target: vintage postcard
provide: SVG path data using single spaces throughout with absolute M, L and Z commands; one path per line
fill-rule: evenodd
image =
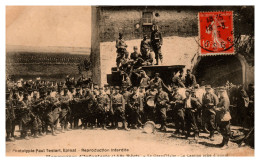
M 71 156 L 82 157 L 194 157 L 255 156 L 255 108 L 254 104 L 255 32 L 255 6 L 6 6 L 6 79 L 5 120 L 6 156 L 67 157 Z

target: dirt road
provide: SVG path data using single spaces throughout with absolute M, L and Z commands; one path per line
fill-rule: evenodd
M 228 149 L 222 150 L 216 146 L 221 143 L 222 139 L 221 135 L 217 134 L 215 137 L 215 141 L 209 141 L 207 138 L 208 134 L 201 133 L 199 138 L 196 142 L 191 136 L 187 141 L 183 136 L 178 137 L 173 135 L 171 130 L 165 133 L 157 131 L 153 134 L 144 133 L 143 130 L 133 130 L 129 131 L 121 130 L 107 130 L 107 131 L 97 128 L 98 129 L 76 130 L 68 131 L 64 133 L 61 133 L 56 136 L 49 135 L 39 138 L 31 138 L 27 140 L 17 138 L 15 142 L 6 142 L 6 149 L 7 155 L 12 156 L 14 155 L 19 156 L 201 156 L 254 156 L 254 149 L 247 146 L 239 148 L 236 143 L 230 142 Z

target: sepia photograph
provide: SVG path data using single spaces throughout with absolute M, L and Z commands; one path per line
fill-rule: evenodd
M 6 11 L 5 96 L 5 156 L 33 157 L 228 157 L 255 156 L 255 89 L 255 6 L 245 5 L 219 6 L 152 6 L 101 6 L 9 6 L 5 7 Z

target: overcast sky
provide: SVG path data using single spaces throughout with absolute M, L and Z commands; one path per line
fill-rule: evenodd
M 91 47 L 91 6 L 58 6 L 60 7 L 52 6 L 33 6 L 27 7 L 21 6 L 7 6 L 6 9 L 6 44 L 9 45 L 37 46 L 55 46 L 78 47 Z

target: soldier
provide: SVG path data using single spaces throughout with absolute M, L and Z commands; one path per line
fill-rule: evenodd
M 142 122 L 141 124 L 140 116 L 140 112 L 143 108 L 142 99 L 138 93 L 138 89 L 137 87 L 133 87 L 133 92 L 128 98 L 128 106 L 130 111 L 129 118 L 130 116 L 130 120 L 129 122 L 133 127 L 133 128 L 137 129 L 138 127 L 141 128 Z
M 162 64 L 163 61 L 163 57 L 161 51 L 161 47 L 163 43 L 163 39 L 161 34 L 158 30 L 158 26 L 156 24 L 154 27 L 154 30 L 151 34 L 151 45 L 153 49 L 153 50 L 155 53 L 156 64 L 154 65 L 158 65 L 158 60 L 159 58 Z
M 186 97 L 184 100 L 185 118 L 186 130 L 187 132 L 186 137 L 187 140 L 190 135 L 191 128 L 194 132 L 194 139 L 197 139 L 199 136 L 199 132 L 196 121 L 195 117 L 195 113 L 201 106 L 201 105 L 196 98 L 192 97 L 191 96 L 191 92 L 188 88 L 185 93 Z
M 6 141 L 14 141 L 14 136 L 11 135 L 14 135 L 15 125 L 15 117 L 14 106 L 11 98 L 13 97 L 11 96 L 10 92 L 6 92 L 6 136 L 7 134 L 6 139 Z
M 221 134 L 223 137 L 222 144 L 221 142 L 220 147 L 222 147 L 222 149 L 224 149 L 228 148 L 228 143 L 231 133 L 230 127 L 230 123 L 231 117 L 229 108 L 230 104 L 230 103 L 229 99 L 227 95 L 225 95 L 225 89 L 224 87 L 220 87 L 219 91 L 218 91 L 220 95 L 220 98 L 219 102 L 216 107 L 215 110 L 217 113 L 216 118 L 217 118 L 216 120 L 220 129 L 219 129 Z
M 138 48 L 139 47 L 135 46 L 133 47 L 134 51 L 135 52 L 131 53 L 130 58 L 131 60 L 136 61 L 137 61 L 138 58 L 141 58 L 142 55 L 138 52 Z
M 67 131 L 70 129 L 68 129 L 69 113 L 71 111 L 69 103 L 70 103 L 70 98 L 68 94 L 68 90 L 67 87 L 64 87 L 64 94 L 62 95 L 60 95 L 60 105 L 61 109 L 60 118 L 61 131 L 63 134 L 65 129 Z
M 71 101 L 70 102 L 70 110 L 71 108 L 70 114 L 70 118 L 71 128 L 78 129 L 79 118 L 80 120 L 81 118 L 81 120 L 83 127 L 87 125 L 83 125 L 85 124 L 84 118 L 83 120 L 84 116 L 85 112 L 86 113 L 83 108 L 84 97 L 83 96 L 80 92 L 80 87 L 78 87 L 76 88 L 76 92 L 73 96 Z
M 116 41 L 117 55 L 116 61 L 117 65 L 117 69 L 119 72 L 119 66 L 122 58 L 124 58 L 127 53 L 128 55 L 127 49 L 126 51 L 127 46 L 124 40 L 123 39 L 123 34 L 121 33 L 119 33 L 119 37 Z
M 141 71 L 140 75 L 141 73 L 140 87 L 148 88 L 148 87 L 150 84 L 150 80 L 149 76 L 146 75 L 145 71 Z
M 198 105 L 196 111 L 194 113 L 195 118 L 197 126 L 199 130 L 202 129 L 203 129 L 202 124 L 202 108 L 201 110 L 202 105 L 201 100 L 197 97 L 195 89 L 192 89 L 191 92 L 191 96 L 194 101 L 195 99 L 195 101 L 197 104 Z
M 150 47 L 150 43 L 148 39 L 147 40 L 147 35 L 144 35 L 143 37 L 143 41 L 142 39 L 140 47 L 142 56 L 146 54 L 146 49 L 149 49 Z
M 176 129 L 175 134 L 180 134 L 180 130 L 182 130 L 182 134 L 184 134 L 185 126 L 184 105 L 182 94 L 181 96 L 178 91 L 178 87 L 177 86 L 173 86 L 173 92 L 171 96 L 172 96 L 172 101 L 170 102 L 173 107 L 173 113 L 174 121 Z
M 158 114 L 159 121 L 161 125 L 161 126 L 160 130 L 165 131 L 167 130 L 166 123 L 167 113 L 166 115 L 167 107 L 167 102 L 169 102 L 168 94 L 164 91 L 163 91 L 161 86 L 158 86 L 158 92 L 155 98 L 156 107 Z
M 172 80 L 172 86 L 177 86 L 178 87 L 185 88 L 185 86 L 183 82 L 180 77 L 181 74 L 179 72 L 178 70 L 178 72 L 174 72 Z
M 27 139 L 27 140 L 29 139 L 28 135 L 28 131 L 29 131 L 32 114 L 31 116 L 31 103 L 28 99 L 28 93 L 26 93 L 28 92 L 24 93 L 23 101 L 20 101 L 20 105 L 21 121 L 20 119 L 21 125 L 20 123 L 21 127 L 21 138 Z
M 122 87 L 122 91 L 121 94 L 122 94 L 124 98 L 125 108 L 125 114 L 126 120 L 128 124 L 128 127 L 130 127 L 131 120 L 130 118 L 131 110 L 129 106 L 128 105 L 129 98 L 131 94 L 132 93 L 127 90 L 127 85 L 123 85 Z
M 153 57 L 152 53 L 151 53 L 149 48 L 147 48 L 146 47 L 145 52 L 142 56 L 142 65 L 144 66 L 153 65 Z
M 112 108 L 113 110 L 116 123 L 116 129 L 118 129 L 118 122 L 122 121 L 123 122 L 123 126 L 125 129 L 126 130 L 130 130 L 127 127 L 126 123 L 125 114 L 125 103 L 123 95 L 122 96 L 119 92 L 120 88 L 117 86 L 116 85 L 115 92 L 112 96 L 111 99 L 112 104 Z
M 150 86 L 152 84 L 156 86 L 156 87 L 160 87 L 158 86 L 162 87 L 166 87 L 166 88 L 168 87 L 164 84 L 163 80 L 159 77 L 161 75 L 159 73 L 155 73 L 155 77 L 150 81 Z
M 107 118 L 107 112 L 108 112 L 110 108 L 109 105 L 110 107 L 110 102 L 109 98 L 107 94 L 103 92 L 103 87 L 100 87 L 99 89 L 99 93 L 96 97 L 96 111 L 95 113 L 97 120 L 98 123 L 101 124 L 102 128 L 105 130 L 107 130 L 106 126 Z
M 192 87 L 196 85 L 196 78 L 192 73 L 191 75 L 191 70 L 189 69 L 187 69 L 187 75 L 185 77 L 185 83 L 186 87 Z
M 203 95 L 202 100 L 202 106 L 203 106 L 202 110 L 204 115 L 206 119 L 205 118 L 207 125 L 208 123 L 208 130 L 210 131 L 210 135 L 209 138 L 212 142 L 214 139 L 214 132 L 216 128 L 215 127 L 215 118 L 216 114 L 214 110 L 214 108 L 218 103 L 218 99 L 216 95 L 211 91 L 211 87 L 210 85 L 206 85 L 205 87 L 206 93 Z
M 155 85 L 151 84 L 153 85 L 150 85 L 150 89 L 147 90 L 145 96 L 145 103 L 146 101 L 144 112 L 145 110 L 146 120 L 147 121 L 152 120 L 150 121 L 155 121 L 155 96 L 156 96 L 158 92 L 155 88 Z

